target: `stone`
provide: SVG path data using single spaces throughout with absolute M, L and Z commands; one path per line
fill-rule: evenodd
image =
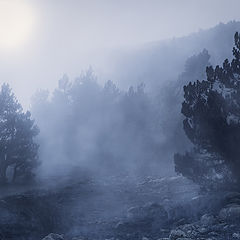
M 179 238 L 176 240 L 194 240 L 191 238 Z
M 168 214 L 167 212 L 160 204 L 156 203 L 149 203 L 147 204 L 139 207 L 139 206 L 128 209 L 127 214 L 127 218 L 137 220 L 149 218 L 157 219 L 161 219 L 165 222 L 168 218 Z
M 234 239 L 240 239 L 240 233 L 233 233 L 232 236 Z
M 204 214 L 201 218 L 201 220 L 200 221 L 203 226 L 207 226 L 212 225 L 214 224 L 215 220 L 214 216 L 213 216 L 209 214 Z
M 227 201 L 231 201 L 233 199 L 240 199 L 240 193 L 238 192 L 230 192 L 226 194 L 225 199 Z
M 170 240 L 177 240 L 177 239 L 186 237 L 185 231 L 184 233 L 183 231 L 179 229 L 177 230 L 172 230 L 169 237 Z
M 204 227 L 203 227 L 202 227 L 198 229 L 201 234 L 205 234 L 206 233 L 210 231 L 206 228 Z
M 219 218 L 222 220 L 226 221 L 233 222 L 237 220 L 240 220 L 240 205 L 235 204 L 231 204 L 220 210 L 219 214 Z
M 229 203 L 232 203 L 240 205 L 240 199 L 238 198 L 234 198 L 230 200 L 229 199 Z
M 50 234 L 43 238 L 42 240 L 64 240 L 64 238 L 62 234 L 60 234 L 50 233 Z

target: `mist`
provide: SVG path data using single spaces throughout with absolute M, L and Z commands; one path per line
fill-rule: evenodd
M 31 33 L 24 44 L 14 49 L 5 48 L 0 46 L 1 56 L 0 60 L 1 66 L 1 76 L 2 82 L 9 82 L 24 107 L 29 108 L 31 96 L 38 88 L 47 88 L 51 90 L 57 87 L 57 82 L 65 73 L 73 79 L 79 76 L 82 70 L 86 70 L 91 65 L 102 82 L 110 79 L 121 83 L 121 79 L 112 79 L 112 64 L 115 60 L 114 56 L 123 52 L 130 53 L 134 49 L 139 48 L 149 42 L 157 42 L 166 39 L 170 39 L 189 35 L 190 33 L 215 26 L 220 22 L 226 23 L 232 20 L 238 20 L 238 1 L 233 0 L 229 1 L 207 1 L 161 1 L 123 1 L 117 3 L 113 1 L 73 1 L 68 2 L 62 1 L 24 1 L 33 15 Z M 147 82 L 146 76 L 140 75 L 141 81 Z M 132 84 L 129 80 L 128 87 Z
M 57 81 L 58 86 L 54 90 L 40 89 L 32 96 L 31 111 L 34 118 L 41 131 L 38 137 L 41 165 L 38 170 L 39 178 L 46 178 L 60 176 L 71 176 L 71 172 L 77 169 L 84 172 L 89 171 L 89 175 L 97 179 L 106 176 L 129 176 L 133 178 L 143 178 L 149 176 L 159 176 L 163 177 L 175 175 L 174 169 L 173 156 L 176 152 L 184 152 L 192 146 L 185 134 L 182 127 L 181 105 L 183 101 L 183 86 L 191 81 L 206 79 L 206 67 L 222 61 L 227 57 L 231 58 L 231 52 L 233 45 L 232 35 L 240 26 L 239 22 L 233 21 L 226 24 L 219 24 L 213 28 L 192 34 L 186 37 L 145 44 L 140 48 L 132 50 L 126 50 L 121 53 L 114 52 L 112 57 L 111 70 L 108 75 L 112 81 L 97 74 L 93 67 L 85 68 L 78 77 L 72 78 L 66 73 Z
M 0 190 L 0 239 L 15 240 L 83 240 L 87 239 L 106 240 L 121 240 L 240 239 L 240 214 L 239 165 L 240 123 L 240 23 L 239 12 L 240 2 L 236 0 L 211 1 L 185 0 L 180 1 L 148 0 L 115 1 L 103 0 L 36 1 L 24 0 L 20 1 L 0 1 Z

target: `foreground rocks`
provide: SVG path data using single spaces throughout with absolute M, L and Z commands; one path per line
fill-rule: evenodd
M 210 240 L 219 240 L 236 239 L 240 239 L 240 193 L 230 193 L 226 195 L 225 200 L 226 205 L 222 208 L 216 216 L 210 214 L 206 214 L 202 216 L 200 220 L 194 223 L 182 225 L 171 231 L 168 240 L 181 240 L 185 239 L 201 240 L 205 239 Z
M 200 194 L 197 188 L 188 181 L 178 177 L 159 179 L 147 179 L 141 182 L 135 182 L 131 179 L 127 180 L 123 179 L 111 179 L 104 182 L 80 182 L 44 191 L 33 191 L 0 198 L 0 240 L 107 240 L 176 240 L 205 239 L 217 240 L 240 239 L 240 193 L 218 193 Z
M 128 221 L 120 223 L 116 226 L 118 230 L 108 238 L 102 238 L 102 240 L 132 239 L 145 240 L 226 240 L 231 239 L 235 240 L 240 239 L 240 194 L 236 193 L 227 193 L 223 198 L 223 205 L 215 214 L 207 213 L 202 215 L 197 221 L 181 224 L 173 229 L 167 229 L 175 224 L 171 224 L 171 220 L 168 212 L 159 204 L 148 204 L 141 207 L 134 207 L 127 210 L 127 217 Z M 69 238 L 45 238 L 42 240 L 86 240 L 90 238 L 82 237 Z M 138 226 L 140 223 L 140 228 L 145 228 L 145 232 L 140 232 Z M 146 227 L 150 222 L 151 228 Z M 153 226 L 156 231 L 151 232 Z M 119 235 L 119 231 L 123 232 Z

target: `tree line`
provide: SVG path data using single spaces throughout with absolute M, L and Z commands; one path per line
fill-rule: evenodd
M 158 174 L 155 166 L 161 166 L 161 160 L 164 156 L 163 151 L 164 142 L 167 137 L 161 134 L 165 131 L 162 119 L 169 113 L 164 113 L 158 106 L 159 102 L 153 100 L 145 90 L 144 84 L 140 84 L 136 88 L 130 87 L 127 91 L 121 90 L 111 81 L 106 82 L 103 86 L 98 83 L 93 71 L 90 69 L 72 82 L 65 74 L 59 81 L 59 85 L 52 94 L 43 90 L 38 91 L 33 98 L 32 105 L 32 112 L 37 122 L 33 120 L 29 111 L 25 112 L 7 84 L 2 85 L 0 93 L 0 179 L 2 183 L 33 179 L 35 170 L 39 164 L 39 159 L 46 159 L 45 165 L 51 169 L 51 163 L 55 161 L 66 170 L 67 166 L 75 167 L 80 166 L 86 169 L 93 169 L 105 173 L 110 169 L 119 174 L 136 174 L 143 175 L 151 173 Z M 210 57 L 207 50 L 187 60 L 185 71 L 179 78 L 179 86 L 186 84 L 183 88 L 183 100 L 181 111 L 184 117 L 183 122 L 183 129 L 193 148 L 183 153 L 174 154 L 175 171 L 201 185 L 204 190 L 237 187 L 240 176 L 240 151 L 238 146 L 240 142 L 240 36 L 237 32 L 234 37 L 233 58 L 230 62 L 227 58 L 221 66 L 212 67 L 209 62 Z M 170 102 L 179 101 L 182 96 L 175 94 L 173 96 L 162 98 Z M 206 79 L 194 81 L 198 77 Z M 206 73 L 202 70 L 207 66 Z M 176 141 L 181 141 L 181 135 Z M 41 129 L 41 134 L 37 135 Z M 178 143 L 173 141 L 173 145 Z

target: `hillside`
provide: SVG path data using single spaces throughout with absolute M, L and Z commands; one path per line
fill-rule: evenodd
M 206 30 L 201 30 L 188 36 L 156 42 L 148 43 L 142 46 L 139 46 L 134 49 L 124 49 L 111 57 L 111 64 L 112 68 L 109 77 L 118 83 L 123 87 L 127 87 L 131 84 L 135 85 L 144 82 L 150 89 L 154 89 L 158 86 L 167 81 L 172 81 L 177 80 L 177 78 L 183 71 L 186 60 L 193 55 L 199 54 L 203 49 L 207 49 L 211 57 L 210 60 L 211 64 L 215 65 L 220 63 L 227 58 L 231 58 L 231 53 L 233 45 L 233 36 L 235 32 L 240 30 L 240 22 L 234 21 L 225 24 L 221 23 L 214 27 Z

